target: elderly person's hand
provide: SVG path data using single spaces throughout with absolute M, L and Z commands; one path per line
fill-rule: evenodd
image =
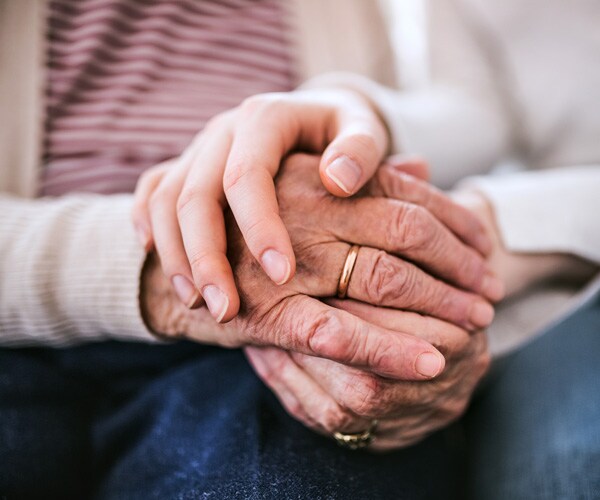
M 228 204 L 251 253 L 275 284 L 285 284 L 294 276 L 297 264 L 290 228 L 285 225 L 272 181 L 285 155 L 295 149 L 323 154 L 319 162 L 314 162 L 315 173 L 319 168 L 322 182 L 330 193 L 342 197 L 356 193 L 373 175 L 388 149 L 388 136 L 385 126 L 370 104 L 361 95 L 349 90 L 309 90 L 254 96 L 235 109 L 215 117 L 196 138 L 182 156 L 169 168 L 161 166 L 149 171 L 141 177 L 136 193 L 133 219 L 147 249 L 153 244 L 161 257 L 163 268 L 183 303 L 190 307 L 197 305 L 201 294 L 215 319 L 227 322 L 238 313 L 239 300 L 230 264 L 226 256 L 226 234 L 223 211 Z M 452 229 L 469 229 L 457 234 L 470 237 L 467 242 L 484 254 L 489 248 L 489 242 L 470 226 L 468 217 L 463 223 L 457 220 Z M 401 236 L 397 230 L 388 236 Z M 440 266 L 447 262 L 440 258 Z
M 330 436 L 338 432 L 350 434 L 362 432 L 369 428 L 374 419 L 379 420 L 368 449 L 376 451 L 387 451 L 411 445 L 423 439 L 433 432 L 447 425 L 462 415 L 477 384 L 488 368 L 490 360 L 485 334 L 481 331 L 470 334 L 466 331 L 443 321 L 408 312 L 377 308 L 351 301 L 336 301 L 332 304 L 389 330 L 407 332 L 420 336 L 435 345 L 445 356 L 447 366 L 442 374 L 433 380 L 414 382 L 392 380 L 361 370 L 330 361 L 270 347 L 265 348 L 247 347 L 245 352 L 256 372 L 273 391 L 290 415 L 317 432 Z
M 420 380 L 438 375 L 443 369 L 443 356 L 427 342 L 413 335 L 389 330 L 311 297 L 335 297 L 342 268 L 351 244 L 362 245 L 348 289 L 348 297 L 376 305 L 410 310 L 445 319 L 469 329 L 485 327 L 492 321 L 492 306 L 478 294 L 487 292 L 490 276 L 482 256 L 459 239 L 456 234 L 467 240 L 482 230 L 466 210 L 454 204 L 425 183 L 407 175 L 392 166 L 382 167 L 367 189 L 377 196 L 352 199 L 335 199 L 321 187 L 316 167 L 317 158 L 299 155 L 289 159 L 277 180 L 277 191 L 283 219 L 290 232 L 299 263 L 297 276 L 286 285 L 277 286 L 261 273 L 232 219 L 229 225 L 229 253 L 243 301 L 242 313 L 230 323 L 217 328 L 213 322 L 200 321 L 205 310 L 189 311 L 173 297 L 157 263 L 151 263 L 146 271 L 142 297 L 148 323 L 155 331 L 168 336 L 183 335 L 194 340 L 228 346 L 257 345 L 274 345 L 285 349 L 326 358 L 368 370 L 383 376 L 412 380 Z M 416 204 L 394 199 L 403 196 L 407 190 Z M 423 270 L 419 265 L 442 279 L 437 279 Z M 396 257 L 403 255 L 412 262 Z

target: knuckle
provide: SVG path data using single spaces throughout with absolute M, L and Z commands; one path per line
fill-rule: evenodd
M 199 252 L 192 253 L 189 257 L 189 263 L 193 272 L 195 282 L 198 286 L 202 285 L 201 281 L 203 281 L 200 275 L 205 273 L 200 271 L 205 271 L 210 270 L 215 268 L 211 264 L 212 260 L 213 261 L 211 252 L 203 251 L 197 251 Z
M 382 251 L 377 251 L 375 255 L 367 275 L 361 284 L 364 292 L 369 302 L 375 304 L 379 304 L 385 301 L 389 294 L 395 280 L 395 270 L 386 252 Z
M 400 265 L 388 254 L 383 251 L 378 251 L 375 256 L 370 272 L 364 284 L 365 294 L 370 302 L 374 304 L 388 304 L 392 303 L 401 297 L 406 300 L 414 296 L 418 283 L 418 275 L 415 270 L 411 265 L 404 263 Z
M 342 322 L 340 314 L 336 311 L 327 311 L 310 320 L 306 341 L 309 351 L 320 356 L 348 364 L 354 364 L 365 357 L 365 342 L 367 338 L 366 326 L 361 323 L 353 322 L 346 324 Z
M 434 226 L 427 210 L 421 206 L 410 203 L 404 203 L 395 213 L 392 219 L 393 231 L 389 231 L 390 237 L 392 234 L 397 235 L 396 247 L 400 246 L 400 250 L 407 251 L 420 249 L 428 243 L 434 236 Z
M 250 170 L 247 168 L 242 160 L 237 160 L 227 164 L 223 178 L 223 187 L 225 192 L 229 192 L 236 187 L 240 185 L 244 178 L 249 172 Z
M 273 229 L 273 224 L 266 218 L 261 217 L 247 223 L 243 229 L 244 238 L 249 248 L 258 252 L 262 251 L 264 246 L 268 244 L 270 234 Z
M 280 109 L 283 103 L 283 98 L 281 93 L 272 92 L 274 93 L 257 94 L 249 97 L 244 100 L 240 106 L 244 114 L 260 114 L 265 113 L 269 114 Z
M 356 375 L 350 378 L 346 384 L 346 390 L 350 395 L 348 406 L 351 411 L 357 415 L 368 418 L 372 418 L 381 416 L 383 408 L 382 382 L 375 376 L 364 373 Z
M 147 169 L 143 171 L 139 178 L 141 180 L 147 181 L 163 175 L 170 164 L 170 162 L 164 162 Z
M 298 400 L 294 399 L 294 400 L 286 402 L 285 406 L 289 414 L 293 417 L 300 421 L 304 421 L 304 410 L 302 404 Z
M 486 270 L 486 264 L 483 258 L 482 258 L 473 250 L 463 245 L 463 257 L 457 261 L 457 272 L 459 276 L 466 277 L 470 277 L 471 287 L 476 289 L 483 280 Z
M 212 132 L 221 129 L 228 121 L 231 118 L 232 114 L 236 110 L 231 110 L 224 112 L 220 113 L 210 118 L 202 130 L 196 137 L 199 138 L 203 134 L 207 132 Z
M 337 313 L 333 311 L 325 311 L 310 319 L 307 331 L 306 341 L 310 350 L 316 353 L 323 353 L 327 352 L 333 358 L 338 359 L 343 355 L 343 345 L 336 341 L 337 334 L 342 328 L 342 323 Z
M 293 301 L 283 300 L 272 307 L 269 303 L 263 303 L 249 304 L 245 306 L 241 316 L 240 330 L 247 343 L 257 345 L 267 345 L 277 347 L 282 347 L 286 349 L 297 350 L 301 343 L 296 341 L 297 337 L 294 329 L 288 327 L 290 316 L 293 316 L 296 308 Z
M 241 106 L 242 110 L 247 113 L 251 113 L 259 109 L 261 109 L 264 104 L 265 100 L 265 94 L 257 94 L 246 98 L 242 101 Z
M 153 177 L 158 174 L 154 171 L 154 168 L 150 168 L 141 173 L 139 177 L 138 176 L 137 187 L 138 190 L 142 187 L 148 184 Z
M 331 405 L 323 411 L 320 419 L 320 423 L 325 430 L 331 433 L 346 429 L 350 427 L 355 419 L 355 418 L 341 408 L 337 405 Z
M 436 283 L 436 286 L 428 288 L 427 301 L 427 310 L 439 317 L 444 318 L 459 323 L 468 319 L 471 302 L 474 298 L 464 293 L 463 291 L 443 283 Z
M 195 201 L 202 199 L 202 194 L 199 189 L 195 188 L 184 188 L 180 194 L 177 199 L 176 208 L 177 213 L 179 218 L 184 217 L 188 212 Z

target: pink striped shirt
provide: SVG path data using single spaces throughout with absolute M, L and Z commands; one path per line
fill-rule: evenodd
M 294 80 L 283 19 L 283 6 L 279 0 L 51 0 L 49 14 L 49 47 L 47 89 L 47 120 L 45 126 L 44 170 L 41 192 L 46 195 L 59 195 L 73 191 L 108 193 L 132 191 L 142 170 L 180 153 L 212 116 L 236 106 L 246 97 L 263 92 L 291 90 Z

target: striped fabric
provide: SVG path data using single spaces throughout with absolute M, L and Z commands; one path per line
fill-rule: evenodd
M 74 191 L 109 193 L 132 191 L 139 175 L 144 169 L 178 154 L 213 115 L 238 105 L 245 97 L 261 92 L 290 90 L 294 82 L 285 31 L 283 5 L 278 0 L 53 0 L 49 4 L 47 115 L 45 130 L 44 168 L 41 195 L 59 195 Z

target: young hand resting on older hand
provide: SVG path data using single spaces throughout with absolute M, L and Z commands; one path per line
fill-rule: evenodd
M 273 180 L 285 155 L 292 150 L 304 150 L 323 154 L 318 164 L 321 180 L 328 191 L 337 196 L 346 197 L 357 192 L 376 171 L 388 148 L 389 139 L 385 126 L 370 104 L 361 95 L 349 90 L 310 90 L 254 96 L 235 109 L 215 117 L 179 158 L 150 170 L 141 177 L 136 192 L 133 219 L 146 249 L 155 247 L 166 275 L 183 303 L 189 307 L 198 306 L 202 297 L 218 322 L 231 320 L 239 311 L 239 299 L 231 267 L 226 255 L 227 247 L 223 212 L 228 204 L 252 255 L 275 284 L 286 284 L 296 273 L 296 260 L 288 230 L 282 220 Z M 413 201 L 426 209 L 415 216 L 422 219 L 433 215 L 449 228 L 459 239 L 483 255 L 489 251 L 490 243 L 476 218 L 448 203 L 437 191 L 434 197 Z M 436 275 L 495 300 L 502 295 L 501 285 L 490 272 L 484 276 L 464 274 L 467 265 L 455 259 L 456 268 L 445 267 L 450 262 L 443 255 L 417 256 L 409 251 L 397 253 L 415 261 L 423 260 Z M 409 188 L 402 193 L 410 203 L 415 196 L 428 197 L 431 190 L 419 184 L 413 194 Z M 401 231 L 404 220 L 395 221 Z M 392 231 L 388 236 L 403 237 Z

